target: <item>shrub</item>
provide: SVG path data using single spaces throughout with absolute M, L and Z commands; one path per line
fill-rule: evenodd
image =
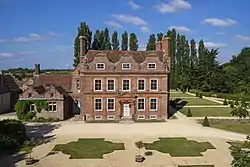
M 199 93 L 197 91 L 196 93 L 196 97 L 199 97 Z
M 210 127 L 210 123 L 207 117 L 206 115 L 203 121 L 202 126 L 206 127 Z
M 223 105 L 228 105 L 228 103 L 226 99 L 225 99 L 223 103 Z
M 192 117 L 192 114 L 190 109 L 188 109 L 187 116 L 188 117 Z
M 203 98 L 203 94 L 199 94 L 199 98 Z
M 27 138 L 26 133 L 26 129 L 23 123 L 17 120 L 7 119 L 5 120 L 0 121 L 0 150 L 5 150 L 15 148 L 20 146 L 23 145 L 23 144 Z
M 232 103 L 234 102 L 230 103 L 230 108 L 234 108 L 234 103 Z
M 239 104 L 238 100 L 235 100 L 234 105 L 239 105 Z
M 58 118 L 48 117 L 50 118 L 39 117 L 37 117 L 31 121 L 36 122 L 56 122 L 61 120 Z

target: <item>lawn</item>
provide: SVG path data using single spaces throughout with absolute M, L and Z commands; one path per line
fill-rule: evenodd
M 177 93 L 173 92 L 175 93 L 170 93 L 170 97 L 194 97 L 194 96 L 184 93 Z
M 176 157 L 185 157 L 204 156 L 200 153 L 203 152 L 204 152 L 208 149 L 215 149 L 215 147 L 208 142 L 199 142 L 191 140 L 187 140 L 186 138 L 159 138 L 159 140 L 155 141 L 152 143 L 144 143 L 146 151 L 147 150 L 156 150 L 163 153 L 167 153 L 171 155 L 169 156 Z
M 178 167 L 216 167 L 213 165 L 178 165 Z
M 185 107 L 179 110 L 179 111 L 184 114 L 187 115 L 188 111 L 189 108 L 191 112 L 193 117 L 199 117 L 210 116 L 217 117 L 221 116 L 228 117 L 233 116 L 230 113 L 232 109 L 228 107 L 229 108 L 218 108 L 216 107 L 217 108 L 210 107 L 212 108 L 206 107 L 195 107 L 191 108 Z
M 184 105 L 223 105 L 215 102 L 213 102 L 205 99 L 197 98 L 190 98 L 186 97 L 188 98 L 180 98 L 182 99 L 178 98 L 175 98 L 175 99 L 177 102 L 177 104 Z
M 215 124 L 211 124 L 212 127 L 225 130 L 234 132 L 246 134 L 250 134 L 250 122 L 248 123 L 237 123 L 233 124 L 231 123 Z
M 70 159 L 101 159 L 103 158 L 103 154 L 108 154 L 113 152 L 116 150 L 125 150 L 124 144 L 122 143 L 114 143 L 109 141 L 105 141 L 105 139 L 103 138 L 95 138 L 91 139 L 78 139 L 78 141 L 72 142 L 65 144 L 57 144 L 53 149 L 53 151 L 61 151 L 62 153 L 70 155 Z

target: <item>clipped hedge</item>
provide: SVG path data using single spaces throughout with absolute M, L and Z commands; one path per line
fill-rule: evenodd
M 245 96 L 238 94 L 228 94 L 218 93 L 208 92 L 204 92 L 199 90 L 195 90 L 193 89 L 188 91 L 191 93 L 196 94 L 196 96 L 202 94 L 203 96 L 210 97 L 214 97 L 230 100 L 237 100 L 244 99 L 246 101 L 250 101 L 250 96 L 245 95 Z
M 0 121 L 0 152 L 6 150 L 16 148 L 22 146 L 27 139 L 26 130 L 26 129 L 23 123 L 20 121 L 12 119 L 7 119 Z

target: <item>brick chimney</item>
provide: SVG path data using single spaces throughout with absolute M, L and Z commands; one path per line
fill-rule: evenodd
M 159 40 L 156 44 L 156 51 L 161 51 L 162 49 L 162 42 L 160 41 Z
M 170 55 L 170 38 L 168 37 L 164 37 L 161 42 L 162 42 L 162 49 L 169 57 Z
M 3 74 L 1 70 L 0 71 L 0 87 L 3 86 L 4 86 L 3 81 Z
M 34 68 L 35 72 L 34 71 L 35 75 L 39 75 L 40 73 L 40 64 L 35 64 L 35 70 Z
M 81 36 L 79 37 L 80 43 L 80 56 L 85 56 L 86 52 L 87 54 L 87 48 L 88 50 L 87 45 L 87 38 L 85 36 Z

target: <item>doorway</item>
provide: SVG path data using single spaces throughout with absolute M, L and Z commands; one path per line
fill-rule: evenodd
M 128 104 L 123 104 L 123 117 L 130 117 L 130 105 Z

